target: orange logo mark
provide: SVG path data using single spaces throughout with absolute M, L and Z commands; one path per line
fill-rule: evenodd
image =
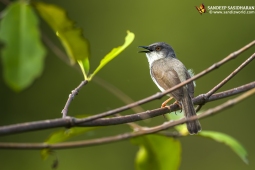
M 195 6 L 198 11 L 201 15 L 206 12 L 206 10 L 204 4 L 201 4 L 199 7 Z

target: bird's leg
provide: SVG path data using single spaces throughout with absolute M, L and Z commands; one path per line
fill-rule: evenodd
M 161 106 L 161 108 L 166 107 L 166 105 L 169 101 L 173 99 L 173 97 L 170 97 L 170 98 L 163 102 Z
M 173 99 L 173 97 L 170 97 L 170 98 L 163 102 L 161 106 L 161 108 L 165 107 L 169 107 L 167 108 L 170 109 L 170 107 L 165 105 L 169 102 L 169 101 Z M 167 119 L 163 113 L 163 117 L 167 120 Z
M 172 100 L 173 98 L 174 97 L 170 97 L 170 98 L 163 102 L 161 106 L 161 108 L 166 107 L 168 107 L 170 110 L 170 106 L 166 106 L 168 102 Z M 182 107 L 181 103 L 176 100 L 173 104 L 177 104 L 179 106 L 180 110 L 181 113 L 182 111 Z M 166 118 L 164 114 L 163 113 L 163 117 Z

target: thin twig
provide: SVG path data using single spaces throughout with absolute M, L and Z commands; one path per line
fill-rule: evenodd
M 62 113 L 62 117 L 65 118 L 67 114 L 69 106 L 71 103 L 71 102 L 78 93 L 81 88 L 89 82 L 86 80 L 85 80 L 81 82 L 78 87 L 71 91 L 71 95 L 70 93 L 67 101 L 64 107 L 64 108 L 61 113 Z
M 252 55 L 246 60 L 236 69 L 229 75 L 223 80 L 208 92 L 202 97 L 204 97 L 204 101 L 206 102 L 210 96 L 216 92 L 218 90 L 231 79 L 239 72 L 247 65 L 255 58 L 255 53 Z M 197 112 L 201 109 L 204 104 L 203 102 L 201 105 L 200 105 L 196 108 L 196 112 Z
M 110 92 L 126 104 L 134 102 L 130 97 L 116 87 L 102 79 L 97 76 L 93 77 L 93 82 L 94 82 L 98 84 Z M 69 61 L 68 58 L 68 56 L 57 46 L 50 40 L 46 34 L 42 34 L 42 39 L 47 46 L 51 49 L 53 53 L 68 65 L 71 66 L 72 66 Z M 145 111 L 140 107 L 138 106 L 131 109 L 134 110 L 135 113 Z M 74 68 L 81 73 L 80 70 L 80 68 L 76 67 L 78 65 L 76 65 L 72 68 Z
M 175 121 L 169 121 L 162 124 L 161 125 L 149 128 L 143 129 L 142 130 L 129 133 L 120 134 L 120 135 L 106 137 L 95 139 L 79 141 L 62 143 L 55 144 L 37 143 L 3 143 L 5 142 L 0 143 L 0 149 L 27 149 L 25 150 L 32 149 L 63 149 L 80 147 L 91 146 L 102 144 L 115 142 L 123 140 L 140 136 L 157 132 L 168 129 L 177 125 L 181 124 L 198 119 L 204 118 L 228 108 L 243 100 L 247 98 L 255 93 L 255 88 L 241 95 L 222 104 L 206 111 L 197 116 L 193 116 L 187 119 L 183 118 Z
M 161 109 L 157 109 L 144 112 L 140 113 L 110 118 L 103 118 L 95 120 L 88 122 L 81 123 L 80 124 L 79 119 L 73 118 L 69 118 L 64 119 L 60 118 L 56 119 L 46 120 L 30 122 L 15 124 L 17 125 L 9 125 L 0 127 L 0 136 L 13 134 L 31 131 L 41 130 L 59 127 L 85 126 L 101 126 L 114 125 L 132 122 L 147 119 L 164 114 L 169 113 L 169 110 L 166 108 L 159 108 Z M 245 85 L 228 90 L 223 92 L 217 93 L 211 96 L 210 97 L 207 101 L 208 102 L 232 96 L 249 90 L 253 88 L 255 88 L 255 81 Z M 205 94 L 202 94 L 193 99 L 193 103 L 196 104 L 200 104 L 204 102 L 204 98 L 203 95 Z M 175 104 L 170 106 L 171 107 L 171 111 L 177 110 L 179 106 Z
M 247 84 L 225 91 L 217 93 L 209 97 L 208 101 L 213 101 L 221 99 L 235 95 L 249 90 L 255 88 L 255 81 L 253 82 L 251 82 Z M 197 100 L 201 101 L 200 95 L 193 100 L 195 104 L 196 103 L 198 104 L 200 103 L 195 100 Z
M 207 99 L 219 89 L 231 79 L 239 72 L 248 64 L 255 58 L 255 53 L 251 56 L 236 69 L 228 76 L 222 81 L 218 84 L 212 89 L 207 93 L 206 94 L 205 99 Z
M 169 89 L 161 93 L 158 93 L 154 95 L 148 97 L 133 103 L 127 105 L 116 109 L 105 112 L 92 116 L 85 118 L 84 118 L 82 122 L 86 122 L 94 120 L 100 118 L 112 115 L 123 111 L 131 108 L 148 102 L 153 100 L 158 99 L 167 94 L 183 86 L 188 83 L 201 77 L 207 74 L 213 70 L 220 67 L 222 65 L 228 61 L 235 58 L 240 54 L 251 47 L 255 44 L 255 40 L 238 50 L 230 54 L 226 57 L 220 61 L 214 64 L 208 68 L 201 72 L 195 75 L 191 78 Z
M 50 40 L 46 34 L 42 34 L 42 39 L 47 46 L 62 60 L 67 64 L 70 65 L 70 62 L 68 60 L 68 56 L 61 50 Z M 70 107 L 71 102 L 78 93 L 81 88 L 89 82 L 86 80 L 85 80 L 81 82 L 78 87 L 71 91 L 71 95 L 70 93 L 67 101 L 65 105 L 63 110 L 61 111 L 62 115 L 62 118 L 65 118 L 67 116 L 69 105 Z

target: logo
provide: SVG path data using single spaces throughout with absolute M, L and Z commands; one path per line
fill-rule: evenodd
M 195 6 L 198 11 L 201 15 L 206 12 L 206 10 L 204 4 L 202 3 L 199 7 Z

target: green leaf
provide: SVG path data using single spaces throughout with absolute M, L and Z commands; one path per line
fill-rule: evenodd
M 148 135 L 146 136 L 138 137 L 131 140 L 134 143 L 139 145 L 140 147 L 136 157 L 135 164 L 136 170 L 175 170 L 179 168 L 181 159 L 181 145 L 178 139 L 170 138 L 164 136 L 154 135 Z
M 206 137 L 210 138 L 218 142 L 220 142 L 225 144 L 231 148 L 246 164 L 248 164 L 247 153 L 247 151 L 245 149 L 237 140 L 230 136 L 226 134 L 218 132 L 212 131 L 201 131 L 201 132 L 197 134 L 204 137 Z
M 133 33 L 129 31 L 127 31 L 127 36 L 125 37 L 125 41 L 123 45 L 115 48 L 109 53 L 101 60 L 99 65 L 94 72 L 90 75 L 89 80 L 91 80 L 95 74 L 97 74 L 98 71 L 102 69 L 102 67 L 103 67 L 109 62 L 113 59 L 119 54 L 127 47 L 131 44 L 135 37 L 134 33 Z
M 74 128 L 69 128 L 71 129 L 57 131 L 50 135 L 50 136 L 45 142 L 45 143 L 50 144 L 58 143 L 66 141 L 72 138 L 83 134 L 89 131 L 96 129 L 96 127 L 85 127 L 87 128 L 79 127 L 72 127 Z M 41 151 L 41 155 L 43 159 L 46 159 L 48 157 L 51 152 L 51 150 L 49 149 L 44 149 Z
M 2 49 L 3 70 L 5 82 L 14 90 L 20 91 L 28 87 L 36 78 L 40 76 L 43 70 L 45 50 L 40 40 L 40 35 L 38 29 L 38 20 L 32 8 L 25 1 L 21 1 L 10 4 L 4 12 L 4 16 L 1 22 L 0 29 L 0 39 L 5 45 L 4 49 Z
M 41 16 L 50 26 L 53 29 L 60 40 L 66 51 L 70 59 L 71 64 L 74 64 L 78 59 L 78 61 L 82 61 L 85 74 L 84 76 L 87 76 L 89 71 L 90 66 L 89 61 L 90 54 L 89 47 L 89 43 L 87 39 L 85 39 L 80 28 L 75 27 L 75 25 L 73 21 L 69 19 L 67 15 L 65 10 L 55 5 L 43 3 L 41 2 L 35 2 L 34 4 L 36 8 Z

